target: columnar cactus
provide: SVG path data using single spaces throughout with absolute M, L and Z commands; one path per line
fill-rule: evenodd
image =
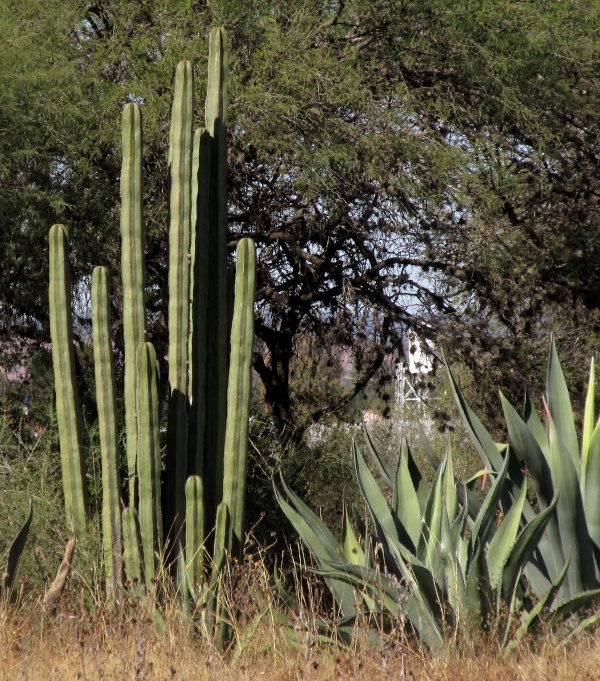
M 225 31 L 219 27 L 211 31 L 209 43 L 209 66 L 205 113 L 206 137 L 208 144 L 208 154 L 201 157 L 201 161 L 208 161 L 208 171 L 203 171 L 208 175 L 209 197 L 207 219 L 199 213 L 196 249 L 206 249 L 208 256 L 207 292 L 199 294 L 207 296 L 208 304 L 206 323 L 207 362 L 206 367 L 206 426 L 204 438 L 204 468 L 205 492 L 210 515 L 208 520 L 211 526 L 215 520 L 215 509 L 222 496 L 224 463 L 223 457 L 225 433 L 227 389 L 228 355 L 224 350 L 228 344 L 227 285 L 227 142 L 227 43 Z M 196 394 L 191 400 L 200 398 Z
M 241 555 L 244 538 L 243 526 L 252 353 L 255 263 L 254 244 L 247 238 L 238 243 L 234 311 L 229 310 L 227 254 L 226 39 L 224 29 L 212 29 L 210 38 L 209 81 L 206 102 L 206 127 L 193 132 L 193 75 L 191 62 L 181 62 L 177 68 L 170 140 L 169 265 L 169 397 L 166 459 L 161 462 L 156 358 L 153 346 L 146 341 L 141 114 L 139 104 L 127 104 L 123 113 L 122 216 L 121 220 L 125 351 L 125 390 L 129 500 L 121 519 L 117 462 L 117 432 L 109 312 L 110 302 L 105 268 L 94 271 L 93 308 L 97 393 L 103 461 L 103 524 L 107 586 L 114 591 L 120 586 L 124 558 L 126 578 L 149 589 L 156 573 L 158 556 L 166 554 L 178 567 L 181 584 L 203 593 L 202 602 L 210 607 L 206 620 L 215 623 L 217 640 L 225 641 L 228 635 L 220 590 L 227 554 Z M 85 492 L 80 424 L 75 380 L 66 231 L 60 225 L 51 229 L 51 308 L 53 348 L 67 516 L 74 520 L 78 533 L 85 530 Z M 216 524 L 212 571 L 205 576 L 205 538 Z
M 133 506 L 136 502 L 137 413 L 136 408 L 136 352 L 138 345 L 146 339 L 145 276 L 143 204 L 143 182 L 142 165 L 143 153 L 142 118 L 140 106 L 136 103 L 129 103 L 124 107 L 122 119 L 122 141 L 123 155 L 121 175 L 121 214 L 123 305 L 123 324 L 125 355 L 125 370 L 124 383 L 127 461 L 129 485 L 129 504 Z
M 183 61 L 177 66 L 170 136 L 169 160 L 170 174 L 169 235 L 169 375 L 170 389 L 167 450 L 166 497 L 167 503 L 165 525 L 173 528 L 174 541 L 179 544 L 183 541 L 182 530 L 185 513 L 185 499 L 182 493 L 187 475 L 187 403 L 189 328 L 191 215 L 193 119 L 193 74 L 191 62 Z
M 146 585 L 149 589 L 155 575 L 157 556 L 162 543 L 162 518 L 161 495 L 161 465 L 159 435 L 159 418 L 156 357 L 153 345 L 145 342 L 139 345 L 137 353 L 137 375 L 136 379 L 138 414 L 138 452 L 137 456 L 139 489 L 139 521 L 142 541 Z
M 92 285 L 92 315 L 95 375 L 102 467 L 102 489 L 103 495 L 102 518 L 103 546 L 107 591 L 117 593 L 122 580 L 122 536 L 121 503 L 118 445 L 118 424 L 116 404 L 116 393 L 113 366 L 113 355 L 111 343 L 110 302 L 107 270 L 103 267 L 96 267 L 93 272 Z
M 50 284 L 49 288 L 50 310 L 50 323 L 54 372 L 56 391 L 56 406 L 60 443 L 61 463 L 67 520 L 69 525 L 73 524 L 77 533 L 84 533 L 86 525 L 87 501 L 87 489 L 85 483 L 85 460 L 83 454 L 81 420 L 75 366 L 75 356 L 73 340 L 73 323 L 71 307 L 71 292 L 70 271 L 68 261 L 68 233 L 63 225 L 54 225 L 50 231 Z
M 237 247 L 234 312 L 231 333 L 231 355 L 227 399 L 227 417 L 224 456 L 223 499 L 229 506 L 231 517 L 231 528 L 228 547 L 231 554 L 240 557 L 244 542 L 244 502 L 247 460 L 249 407 L 252 388 L 251 379 L 254 326 L 255 252 L 252 240 L 242 238 Z

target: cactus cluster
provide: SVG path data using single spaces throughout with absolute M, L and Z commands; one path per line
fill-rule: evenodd
M 227 554 L 240 555 L 243 545 L 248 415 L 250 398 L 255 264 L 254 243 L 242 238 L 237 249 L 234 305 L 229 304 L 227 255 L 226 36 L 222 28 L 211 30 L 205 128 L 194 131 L 193 74 L 191 62 L 183 61 L 177 67 L 170 136 L 168 356 L 169 394 L 166 456 L 162 459 L 159 428 L 160 412 L 156 353 L 146 334 L 141 107 L 135 103 L 126 104 L 123 113 L 123 143 L 121 232 L 125 371 L 124 387 L 127 473 L 126 499 L 121 488 L 110 313 L 110 297 L 106 270 L 101 266 L 94 269 L 92 291 L 94 360 L 101 448 L 103 500 L 102 524 L 107 592 L 117 595 L 125 578 L 149 589 L 157 573 L 159 557 L 166 557 L 176 565 L 182 591 L 209 606 L 214 622 L 218 623 L 220 570 Z M 61 224 L 50 229 L 50 308 L 60 444 L 67 518 L 79 534 L 86 532 L 86 483 L 73 345 L 67 231 Z M 216 524 L 212 574 L 206 574 L 205 539 Z

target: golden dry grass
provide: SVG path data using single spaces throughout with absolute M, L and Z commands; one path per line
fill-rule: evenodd
M 367 681 L 382 679 L 430 681 L 587 681 L 600 678 L 600 633 L 581 637 L 567 647 L 557 649 L 555 641 L 547 637 L 533 649 L 525 646 L 505 657 L 490 645 L 450 653 L 443 659 L 388 641 L 381 652 L 364 642 L 356 642 L 349 651 L 307 644 L 298 646 L 289 642 L 270 616 L 263 618 L 236 661 L 232 652 L 222 656 L 209 644 L 190 634 L 178 617 L 167 617 L 167 626 L 160 634 L 148 618 L 103 611 L 75 615 L 64 609 L 40 622 L 31 611 L 4 606 L 0 610 L 0 679 L 37 681 L 56 679 L 91 681 L 128 680 L 247 680 L 313 681 L 344 679 Z

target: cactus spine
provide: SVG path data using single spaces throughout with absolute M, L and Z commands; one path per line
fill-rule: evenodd
M 50 283 L 49 287 L 50 311 L 50 322 L 56 398 L 56 407 L 59 432 L 63 484 L 67 521 L 70 526 L 73 522 L 77 534 L 82 535 L 86 528 L 87 496 L 85 481 L 85 463 L 83 455 L 81 419 L 75 368 L 75 356 L 73 340 L 73 324 L 71 308 L 71 293 L 70 272 L 68 260 L 68 234 L 64 225 L 54 225 L 50 230 Z
M 136 103 L 128 103 L 124 108 L 122 118 L 122 143 L 123 155 L 121 177 L 121 226 L 122 248 L 123 312 L 125 358 L 125 374 L 124 379 L 127 463 L 129 484 L 129 505 L 136 505 L 136 472 L 137 438 L 135 369 L 137 346 L 146 339 L 145 278 L 142 163 L 143 153 L 142 118 L 140 106 Z
M 93 272 L 92 285 L 92 314 L 96 393 L 101 451 L 103 504 L 102 511 L 103 551 L 107 592 L 118 593 L 122 581 L 122 532 L 119 467 L 118 462 L 118 433 L 116 399 L 111 341 L 110 301 L 107 270 L 103 267 L 96 267 Z

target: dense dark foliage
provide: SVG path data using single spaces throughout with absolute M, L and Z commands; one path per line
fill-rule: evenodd
M 259 249 L 256 370 L 279 431 L 299 429 L 328 414 L 339 414 L 375 374 L 384 386 L 386 363 L 404 347 L 408 328 L 438 344 L 472 373 L 478 401 L 497 411 L 497 387 L 518 399 L 526 382 L 538 393 L 550 329 L 557 333 L 567 372 L 575 372 L 596 346 L 600 284 L 598 265 L 599 115 L 598 6 L 577 0 L 559 3 L 418 0 L 314 2 L 231 0 L 204 2 L 88 2 L 60 0 L 49 13 L 41 3 L 4 2 L 1 12 L 0 79 L 0 339 L 6 367 L 47 340 L 47 229 L 56 221 L 70 228 L 75 281 L 79 281 L 78 332 L 85 339 L 90 323 L 85 291 L 93 264 L 106 264 L 112 272 L 118 321 L 120 113 L 125 101 L 141 101 L 144 110 L 147 246 L 152 340 L 164 356 L 166 267 L 166 148 L 174 66 L 183 57 L 197 60 L 197 92 L 203 92 L 208 27 L 224 24 L 230 35 L 230 251 L 241 236 L 252 235 Z M 342 391 L 319 379 L 321 371 L 353 365 L 353 384 Z M 202 122 L 201 97 L 197 98 L 198 124 Z M 79 355 L 85 376 L 86 352 Z

